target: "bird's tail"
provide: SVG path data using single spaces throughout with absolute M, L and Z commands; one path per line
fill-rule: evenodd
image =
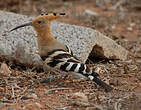
M 51 67 L 62 70 L 62 71 L 73 72 L 80 74 L 88 78 L 93 81 L 97 84 L 105 89 L 105 91 L 109 92 L 110 91 L 112 90 L 112 87 L 104 82 L 102 81 L 98 78 L 99 74 L 95 72 L 91 69 L 85 64 L 82 63 L 77 59 L 70 54 L 70 53 L 63 50 L 55 50 L 53 51 L 47 54 L 49 55 L 45 57 L 47 58 L 44 58 L 47 65 L 49 65 Z M 42 58 L 43 60 L 43 57 Z
M 93 80 L 95 83 L 105 89 L 106 92 L 109 92 L 114 89 L 109 85 L 104 82 L 97 77 L 94 77 Z

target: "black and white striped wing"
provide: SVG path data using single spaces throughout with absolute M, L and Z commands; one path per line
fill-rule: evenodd
M 95 82 L 99 85 L 108 90 L 111 90 L 111 87 L 96 77 L 100 76 L 99 75 L 91 69 L 85 64 L 82 63 L 77 59 L 70 54 L 70 53 L 60 49 L 47 53 L 49 54 L 46 56 L 45 63 L 51 67 L 54 68 L 64 71 L 69 72 L 69 71 L 71 72 L 75 72 L 84 76 Z
M 66 45 L 67 51 L 69 53 L 73 56 L 73 53 L 71 49 L 69 49 L 71 48 Z

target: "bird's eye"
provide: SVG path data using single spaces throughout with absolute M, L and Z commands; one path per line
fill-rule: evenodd
M 56 16 L 56 13 L 53 13 L 54 16 Z
M 43 22 L 41 21 L 36 22 L 39 24 L 40 24 Z

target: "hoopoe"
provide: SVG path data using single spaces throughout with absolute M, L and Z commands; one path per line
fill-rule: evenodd
M 61 16 L 65 15 L 65 13 L 48 13 L 46 14 L 42 14 L 36 18 L 31 22 L 18 26 L 11 30 L 12 31 L 22 27 L 29 26 L 33 26 L 38 36 L 37 38 L 38 40 L 38 48 L 40 56 L 42 59 L 49 67 L 57 69 L 68 72 L 74 72 L 78 74 L 80 74 L 95 82 L 95 83 L 104 88 L 107 92 L 112 90 L 113 88 L 109 85 L 102 81 L 98 78 L 99 75 L 91 69 L 85 64 L 81 63 L 81 61 L 74 57 L 69 47 L 68 47 L 62 43 L 61 43 L 55 39 L 51 33 L 51 27 L 50 29 L 51 21 L 52 21 L 60 17 Z

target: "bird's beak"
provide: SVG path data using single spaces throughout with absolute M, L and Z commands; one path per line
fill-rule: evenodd
M 31 26 L 32 24 L 32 22 L 28 22 L 30 23 L 26 23 L 18 26 L 10 30 L 10 32 L 18 29 L 19 28 L 27 26 Z

